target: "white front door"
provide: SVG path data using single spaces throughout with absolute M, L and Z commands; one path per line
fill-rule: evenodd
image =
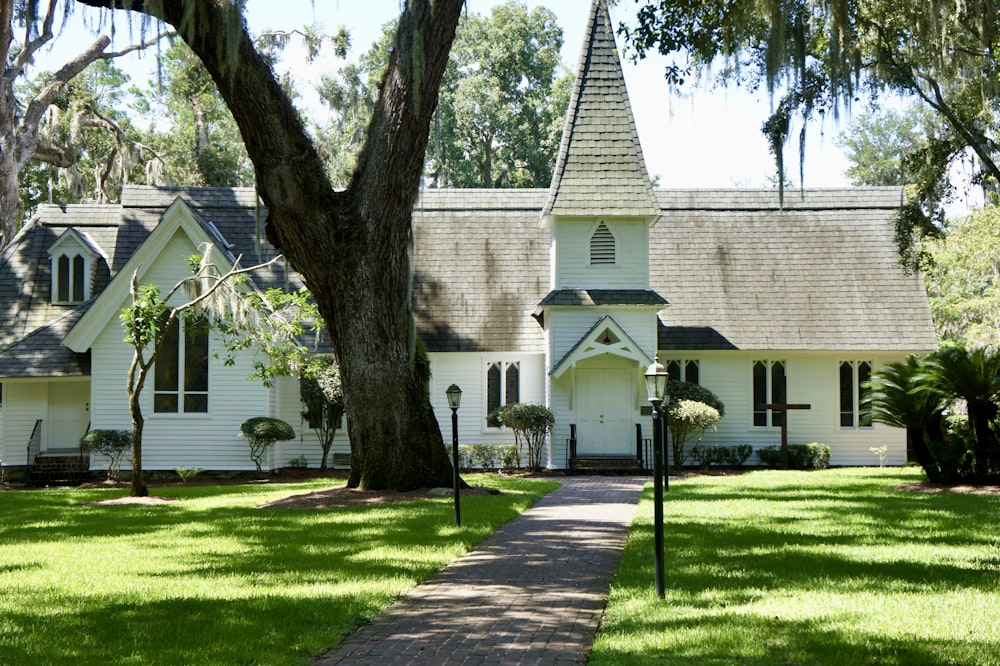
M 46 451 L 78 449 L 80 437 L 86 433 L 89 422 L 89 410 L 90 388 L 89 381 L 74 381 L 70 382 L 50 382 L 48 393 L 48 407 L 47 440 L 42 450 Z
M 576 368 L 576 378 L 577 454 L 581 456 L 594 455 L 626 456 L 635 455 L 635 418 L 636 373 L 634 368 Z

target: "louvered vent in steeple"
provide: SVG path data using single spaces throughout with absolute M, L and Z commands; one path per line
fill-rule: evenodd
M 607 225 L 602 221 L 595 230 L 590 241 L 590 261 L 591 265 L 615 265 L 616 242 L 614 237 Z

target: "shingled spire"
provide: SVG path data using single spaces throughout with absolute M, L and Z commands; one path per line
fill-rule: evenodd
M 641 150 L 614 37 L 606 0 L 593 0 L 561 143 L 547 201 L 542 212 L 542 223 L 552 216 L 586 216 L 603 215 L 657 217 L 660 213 Z

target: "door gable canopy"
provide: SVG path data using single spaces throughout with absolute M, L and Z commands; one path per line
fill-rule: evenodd
M 582 360 L 607 355 L 615 356 L 633 361 L 640 367 L 646 367 L 653 362 L 643 350 L 610 315 L 606 315 L 593 326 L 580 340 L 554 367 L 550 374 L 555 379 L 559 379 L 564 373 Z

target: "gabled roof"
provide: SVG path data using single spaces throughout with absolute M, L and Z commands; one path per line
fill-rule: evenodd
M 610 355 L 634 361 L 639 367 L 649 366 L 652 362 L 642 349 L 610 315 L 605 315 L 553 366 L 550 375 L 556 380 L 582 360 L 601 356 Z
M 549 195 L 542 211 L 542 224 L 546 226 L 549 216 L 580 216 L 607 215 L 654 218 L 659 212 L 653 188 L 646 169 L 615 43 L 606 0 L 593 0 Z
M 121 204 L 43 205 L 0 255 L 0 377 L 39 376 L 69 376 L 89 374 L 89 355 L 76 353 L 62 345 L 63 337 L 91 305 L 146 240 L 172 202 L 181 196 L 208 238 L 230 256 L 244 255 L 244 264 L 262 263 L 274 257 L 277 251 L 265 242 L 258 243 L 258 224 L 267 219 L 253 188 L 190 188 L 125 186 Z M 81 305 L 51 304 L 51 269 L 49 251 L 60 238 L 77 238 L 93 248 L 99 255 L 92 299 Z M 252 274 L 253 284 L 262 289 L 299 284 L 280 261 L 268 269 Z

